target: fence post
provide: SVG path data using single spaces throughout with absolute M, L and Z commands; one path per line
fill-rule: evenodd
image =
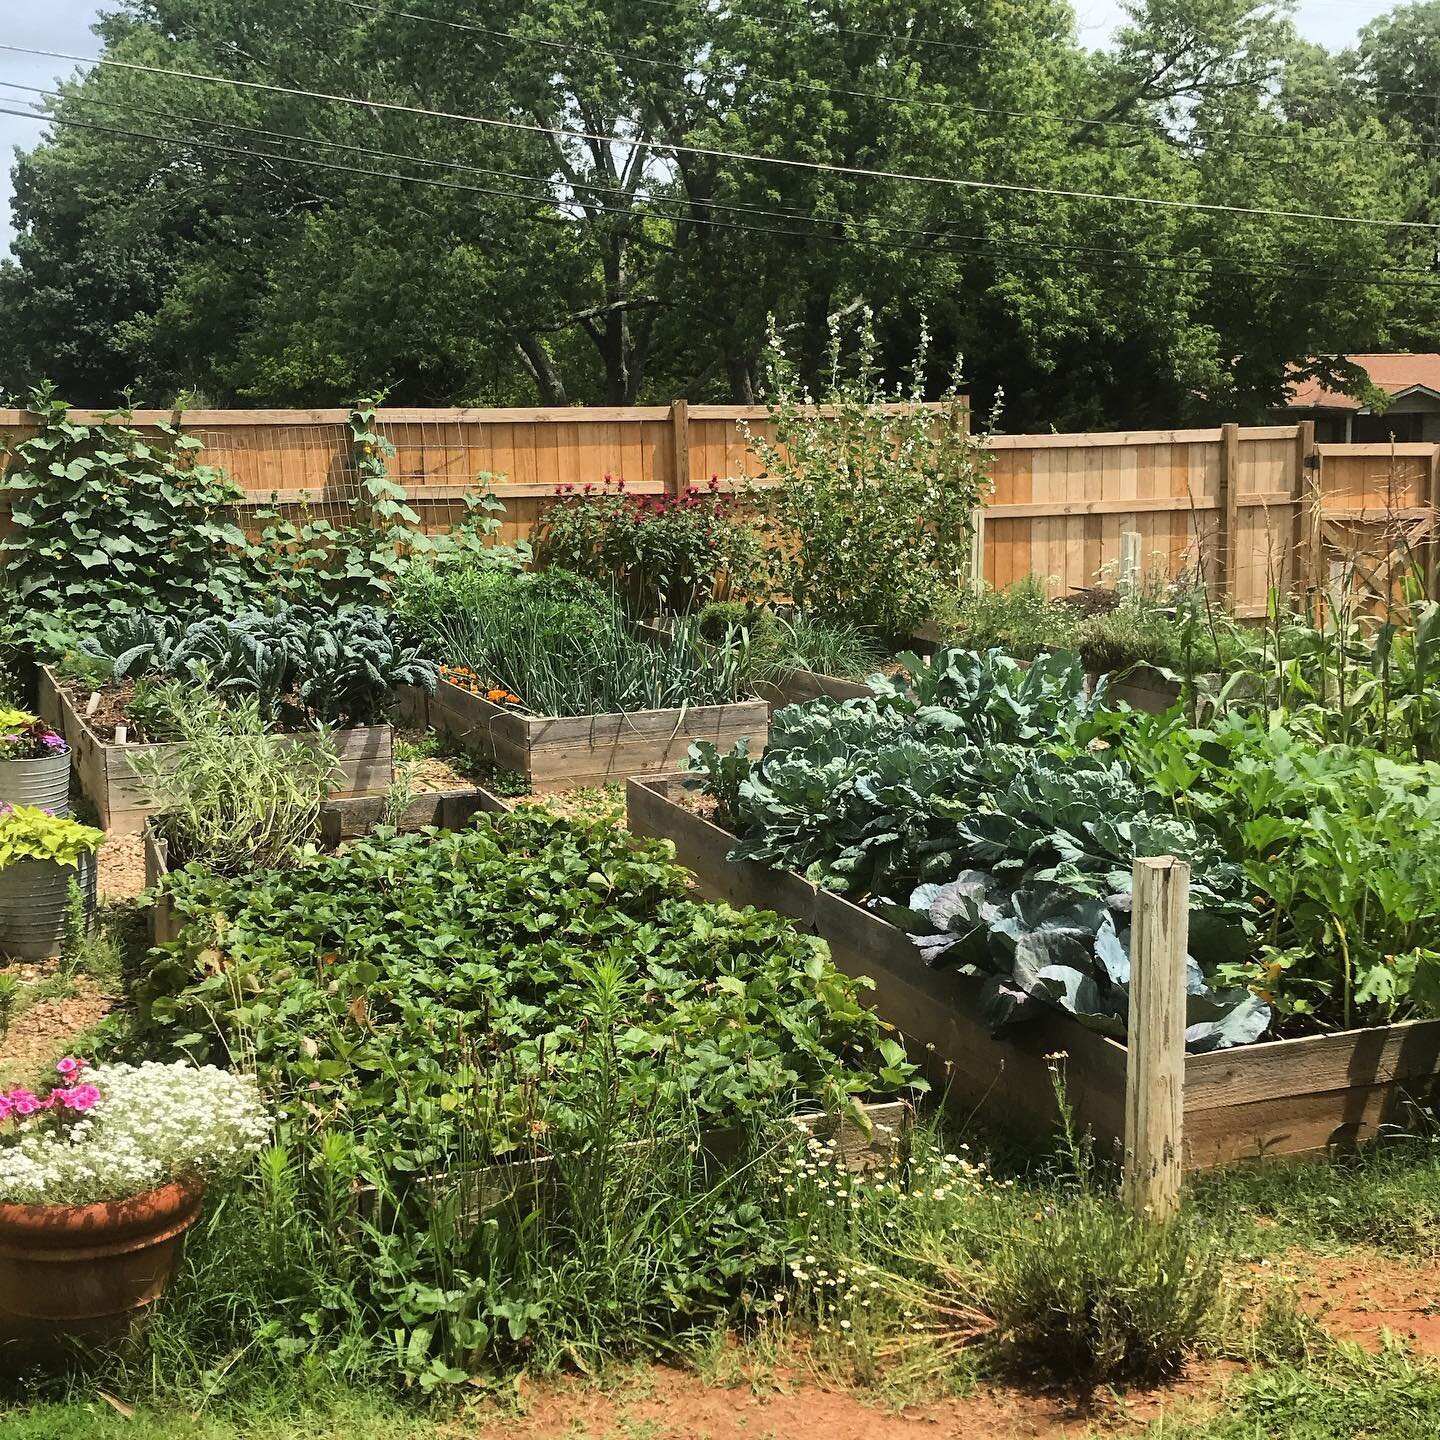
M 1159 1222 L 1169 1218 L 1178 1207 L 1183 1167 L 1183 1113 L 1185 1005 L 1190 869 L 1186 862 L 1169 857 L 1135 858 L 1132 883 L 1131 968 L 1126 1076 L 1125 1153 L 1122 1193 L 1130 1210 Z
M 1295 494 L 1295 556 L 1292 589 L 1302 597 L 1320 586 L 1321 533 L 1320 526 L 1320 480 L 1315 442 L 1315 426 L 1313 421 L 1301 421 L 1297 428 Z
M 983 589 L 985 581 L 984 555 L 985 545 L 985 507 L 980 506 L 971 509 L 971 543 L 969 561 L 969 582 L 972 592 Z
M 684 398 L 673 400 L 670 405 L 671 451 L 672 472 L 671 477 L 671 493 L 677 496 L 682 495 L 690 485 L 689 435 L 688 402 Z
M 1428 530 L 1422 552 L 1424 557 L 1423 572 L 1426 598 L 1436 600 L 1437 568 L 1440 564 L 1440 443 L 1433 447 L 1429 462 L 1424 503 L 1428 511 Z
M 1143 580 L 1143 561 L 1142 557 L 1143 535 L 1138 531 L 1129 530 L 1121 532 L 1118 586 L 1122 591 L 1131 592 L 1138 590 Z
M 1221 441 L 1216 549 L 1216 585 L 1220 598 L 1233 603 L 1237 591 L 1236 561 L 1239 521 L 1238 467 L 1239 460 L 1240 430 L 1239 424 L 1229 423 L 1222 426 Z

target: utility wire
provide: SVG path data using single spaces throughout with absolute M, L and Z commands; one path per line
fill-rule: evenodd
M 899 96 L 765 74 L 745 68 L 744 79 L 759 85 L 791 87 L 819 94 L 860 99 L 901 106 L 1023 120 L 1049 120 L 1080 129 L 1114 129 L 1167 138 L 1158 123 L 1069 115 L 1053 111 L 1012 109 L 955 101 Z M 708 75 L 694 63 L 665 60 L 578 42 L 564 42 L 386 6 L 364 3 L 360 0 L 338 0 L 349 8 L 387 19 L 404 19 L 569 54 L 578 52 L 690 74 Z M 1440 149 L 1440 141 L 1407 141 L 1391 138 L 1275 134 L 1223 126 L 1213 133 L 1270 144 L 1347 146 L 1369 149 L 1425 150 Z M 1273 163 L 1283 163 L 1283 156 L 1259 154 L 1255 157 Z
M 554 195 L 544 197 L 559 205 L 585 206 L 590 193 L 621 195 L 630 200 L 658 206 L 664 204 L 753 215 L 769 219 L 795 220 L 826 227 L 849 223 L 859 226 L 881 225 L 888 234 L 941 241 L 974 240 L 992 249 L 1014 248 L 1022 244 L 1039 248 L 1021 252 L 1034 254 L 1050 251 L 1129 257 L 1139 256 L 1173 263 L 1178 258 L 1166 252 L 1124 247 L 1089 245 L 1024 236 L 1013 239 L 992 234 L 898 226 L 878 215 L 822 214 L 786 206 L 764 206 L 694 197 L 681 193 L 661 195 L 629 190 L 623 186 L 472 165 L 269 129 L 71 93 L 0 79 L 0 86 L 84 106 L 115 111 L 128 118 L 137 115 L 226 130 L 270 141 L 284 141 L 428 167 L 544 185 L 563 185 L 577 196 L 573 201 Z M 1319 272 L 1257 261 L 1247 268 L 1247 273 L 1306 273 L 1416 276 L 1421 273 L 1405 265 L 1377 265 L 1363 268 L 1334 266 Z M 696 218 L 693 214 L 657 213 L 679 225 Z M 851 239 L 887 243 L 878 237 L 860 235 Z M 609 213 L 635 214 L 628 206 Z M 183 136 L 163 137 L 181 142 Z M 48 114 L 36 108 L 37 118 Z
M 642 212 L 631 206 L 609 206 L 587 199 L 568 200 L 550 193 L 538 194 L 488 186 L 478 186 L 383 170 L 363 169 L 272 151 L 259 151 L 178 134 L 162 135 L 115 126 L 64 118 L 35 109 L 23 111 L 0 107 L 0 113 L 156 143 L 195 147 L 260 160 L 277 160 L 354 175 L 395 180 L 573 210 L 579 209 L 643 220 L 649 213 L 670 223 L 893 250 L 987 258 L 1019 256 L 1059 264 L 1062 257 L 1052 252 L 1092 252 L 1125 257 L 1108 263 L 1092 261 L 1087 268 L 1096 274 L 1116 270 L 1223 278 L 1265 279 L 1276 275 L 1321 277 L 1332 280 L 1348 276 L 1354 284 L 1427 289 L 1435 286 L 1419 272 L 1398 266 L 1361 271 L 1350 267 L 1278 267 L 1259 261 L 1248 267 L 1217 267 L 1210 264 L 1146 264 L 1128 257 L 1145 252 L 1035 240 L 1025 245 L 991 236 L 898 230 L 902 234 L 933 234 L 942 239 L 975 239 L 984 243 L 981 249 L 943 244 L 912 245 L 862 234 L 845 234 L 823 229 L 798 230 L 746 224 L 666 211 Z M 255 131 L 264 136 L 306 144 L 331 145 L 344 150 L 420 164 L 452 166 L 452 162 L 429 161 L 411 155 L 342 144 L 276 131 Z M 479 167 L 453 166 L 460 169 L 527 180 L 543 185 L 556 182 L 522 172 L 484 170 Z M 835 226 L 857 217 L 799 216 L 817 225 Z M 201 120 L 197 122 L 238 130 L 250 129 L 220 121 Z M 671 197 L 636 196 L 648 204 L 657 204 Z M 149 114 L 182 119 L 168 112 L 145 111 Z M 1417 278 L 1397 281 L 1390 276 L 1412 276 Z M 677 196 L 675 203 L 690 203 Z M 747 207 L 766 215 L 760 207 Z
M 690 154 L 816 172 L 992 192 L 1030 194 L 1049 198 L 1081 200 L 1261 218 L 1304 220 L 1376 228 L 1430 231 L 1436 227 L 1424 222 L 1243 206 L 1151 196 L 1122 195 L 947 176 L 937 176 L 871 167 L 837 164 L 727 150 L 722 148 L 471 115 L 388 102 L 105 58 L 84 57 L 37 48 L 0 44 L 0 51 L 67 60 L 81 64 L 103 66 L 355 106 L 384 112 L 403 113 L 499 129 L 659 151 Z

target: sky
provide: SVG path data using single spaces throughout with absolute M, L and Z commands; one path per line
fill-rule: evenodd
M 88 31 L 102 5 L 93 0 L 0 0 L 0 40 L 17 47 L 58 51 L 81 56 L 99 54 L 98 40 Z M 1300 0 L 1295 12 L 1298 28 L 1307 39 L 1340 49 L 1352 41 L 1359 28 L 1371 18 L 1392 8 L 1395 0 Z M 14 148 L 33 147 L 43 131 L 42 123 L 0 113 L 0 256 L 9 251 L 11 186 L 10 171 Z M 0 79 L 42 87 L 74 71 L 73 63 L 0 51 Z M 1120 0 L 1074 0 L 1082 42 L 1095 47 L 1102 46 L 1124 16 Z M 0 86 L 0 105 L 11 110 L 36 97 Z

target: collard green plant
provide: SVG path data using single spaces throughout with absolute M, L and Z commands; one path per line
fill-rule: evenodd
M 255 592 L 246 537 L 234 518 L 244 493 L 219 470 L 198 462 L 201 442 L 176 424 L 162 421 L 151 435 L 133 427 L 125 410 L 91 426 L 72 421 L 68 406 L 48 385 L 32 392 L 29 402 L 40 432 L 16 446 L 8 469 L 0 479 L 0 491 L 10 506 L 13 523 L 0 542 L 0 566 L 15 597 L 19 638 L 29 645 L 52 644 L 53 616 L 80 631 L 135 612 L 215 613 Z
M 720 756 L 708 742 L 693 747 L 688 764 L 705 772 L 738 835 L 735 856 L 804 872 L 813 882 L 853 894 L 894 893 L 927 879 L 948 879 L 963 866 L 956 824 L 995 782 L 983 763 L 983 749 L 1075 736 L 1092 720 L 1103 694 L 1090 694 L 1075 656 L 1047 656 L 1026 670 L 1004 655 L 943 650 L 929 661 L 905 655 L 906 675 L 871 679 L 872 697 L 787 707 L 774 715 L 765 754 Z
M 923 328 L 910 382 L 892 390 L 882 382 L 872 321 L 867 309 L 856 327 L 854 362 L 845 360 L 843 326 L 832 317 L 826 389 L 813 399 L 801 386 L 772 321 L 769 346 L 771 438 L 750 432 L 748 441 L 774 487 L 755 493 L 763 514 L 773 592 L 789 597 L 803 611 L 845 621 L 885 638 L 906 636 L 930 616 L 942 595 L 955 592 L 968 572 L 974 513 L 988 491 L 988 455 L 983 437 L 972 435 L 956 368 L 937 406 L 926 405 L 928 334 Z

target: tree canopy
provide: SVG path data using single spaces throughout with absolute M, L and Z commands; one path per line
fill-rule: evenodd
M 16 391 L 47 375 L 75 402 L 109 403 L 132 382 L 153 403 L 187 390 L 216 403 L 327 404 L 383 387 L 402 404 L 553 404 L 755 399 L 770 313 L 803 371 L 821 364 L 830 314 L 869 303 L 884 320 L 882 342 L 898 372 L 924 312 L 942 352 L 962 351 L 980 404 L 1003 390 L 1007 429 L 1254 419 L 1281 400 L 1286 365 L 1358 350 L 1434 343 L 1440 294 L 1430 229 L 1245 215 L 1251 209 L 1433 224 L 1440 209 L 1440 0 L 1402 6 L 1367 26 L 1354 52 L 1337 56 L 1303 42 L 1271 5 L 1242 0 L 1138 0 L 1110 49 L 1086 50 L 1061 0 L 568 0 L 120 0 L 99 28 L 106 60 L 49 97 L 50 136 L 15 165 L 16 259 L 0 266 L 0 386 Z

